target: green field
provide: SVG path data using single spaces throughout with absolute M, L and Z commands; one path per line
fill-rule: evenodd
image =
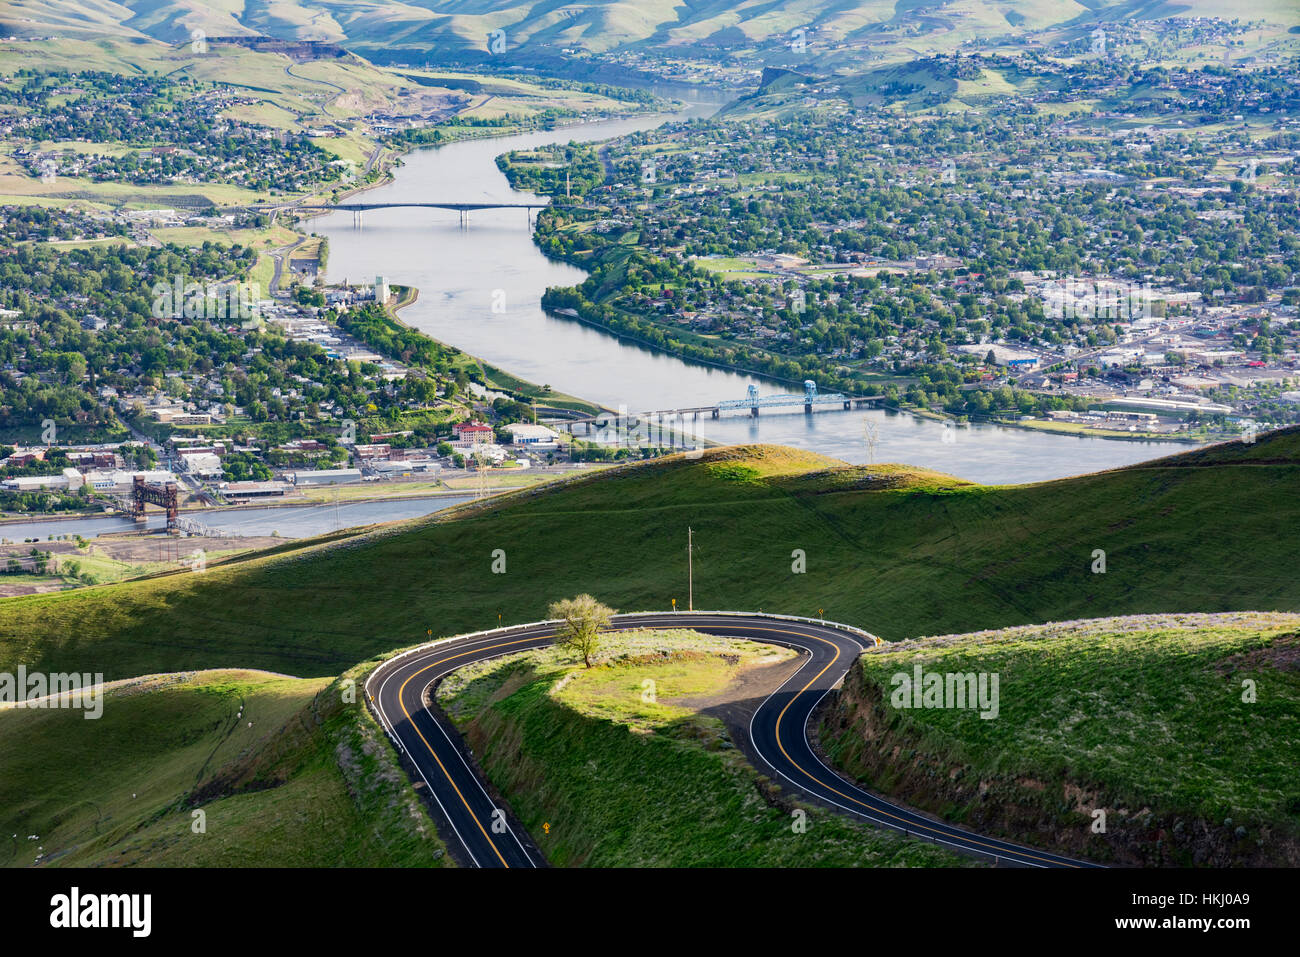
M 375 653 L 438 635 L 542 618 L 550 601 L 581 588 L 626 611 L 663 609 L 686 600 L 686 527 L 694 527 L 695 606 L 818 615 L 855 624 L 889 639 L 1075 618 L 1154 611 L 1300 610 L 1300 582 L 1294 574 L 1300 543 L 1278 530 L 1300 526 L 1300 429 L 1262 435 L 1254 445 L 1226 444 L 1120 470 L 1025 486 L 988 487 L 905 467 L 854 467 L 781 446 L 711 450 L 695 461 L 675 456 L 531 489 L 365 534 L 288 543 L 271 556 L 238 558 L 199 574 L 180 574 L 59 594 L 0 600 L 0 669 L 99 670 L 114 678 L 206 667 L 251 667 L 305 676 L 332 675 Z M 805 552 L 807 573 L 792 573 L 793 550 Z M 507 553 L 506 573 L 492 572 L 495 549 Z M 1106 551 L 1106 574 L 1092 573 L 1097 549 Z
M 1128 866 L 1187 865 L 1231 866 L 1300 864 L 1300 678 L 1300 615 L 1229 614 L 1216 616 L 1168 615 L 1082 621 L 911 641 L 867 653 L 851 671 L 838 702 L 823 718 L 821 738 L 833 761 L 871 786 L 975 829 Z M 911 675 L 918 663 L 924 672 L 999 675 L 999 714 L 989 720 L 968 709 L 898 707 L 896 674 Z M 1105 832 L 1093 832 L 1098 810 L 1104 813 Z
M 475 665 L 460 671 L 439 688 L 439 702 L 452 714 L 491 778 L 552 864 L 598 866 L 955 866 L 968 862 L 941 848 L 893 835 L 790 799 L 775 782 L 759 777 L 735 748 L 724 722 L 684 702 L 721 692 L 742 669 L 791 657 L 790 651 L 752 642 L 719 639 L 687 631 L 651 631 L 605 635 L 597 664 L 589 671 L 554 647 Z
M 329 679 L 297 679 L 246 670 L 151 676 L 106 690 L 100 718 L 88 721 L 81 710 L 0 710 L 0 825 L 15 837 L 1 843 L 0 860 L 7 866 L 125 866 L 414 866 L 449 863 L 446 852 L 356 691 L 354 704 L 343 701 L 342 685 Z

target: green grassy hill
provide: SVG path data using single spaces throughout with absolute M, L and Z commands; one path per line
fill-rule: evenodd
M 898 466 L 855 467 L 792 449 L 766 446 L 717 449 L 694 461 L 678 456 L 619 469 L 366 533 L 285 545 L 274 553 L 152 579 L 0 601 L 0 669 L 102 671 L 111 679 L 201 668 L 247 667 L 305 676 L 333 675 L 374 654 L 436 636 L 542 618 L 549 600 L 586 590 L 625 612 L 686 605 L 686 528 L 695 529 L 695 606 L 704 609 L 751 609 L 838 618 L 891 639 L 1074 618 L 1171 611 L 1300 610 L 1300 541 L 1283 530 L 1300 527 L 1300 429 L 1263 435 L 1254 445 L 1224 445 L 1119 470 L 1024 486 L 988 487 Z M 792 572 L 795 549 L 806 555 L 806 574 Z M 505 573 L 493 573 L 498 550 L 505 553 Z M 1105 551 L 1105 573 L 1094 573 L 1098 551 Z
M 822 715 L 821 740 L 833 762 L 873 788 L 977 829 L 1073 854 L 1130 866 L 1189 865 L 1300 865 L 1300 727 L 1300 615 L 1235 614 L 1218 616 L 1172 615 L 1079 621 L 911 641 L 868 652 L 854 665 L 836 702 Z M 998 673 L 1000 704 L 995 718 L 983 719 L 975 709 L 898 707 L 896 674 L 911 675 L 918 663 L 925 673 Z M 1104 812 L 1104 832 L 1094 831 L 1098 811 Z
M 101 718 L 88 721 L 80 710 L 0 709 L 0 829 L 14 837 L 0 841 L 0 864 L 66 866 L 405 866 L 449 863 L 444 847 L 356 691 L 356 704 L 343 701 L 343 685 L 328 679 L 296 679 L 259 672 L 215 671 L 151 676 L 106 689 Z M 203 811 L 202 832 L 197 831 L 195 811 Z

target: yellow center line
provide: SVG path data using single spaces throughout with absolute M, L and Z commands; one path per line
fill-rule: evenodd
M 551 636 L 547 635 L 538 635 L 532 637 L 490 646 L 439 659 L 409 676 L 399 688 L 399 704 L 411 725 L 453 788 L 503 866 L 510 867 L 507 863 L 482 823 L 474 813 L 468 802 L 406 708 L 404 701 L 404 691 L 410 681 L 427 671 L 444 663 L 479 652 L 524 643 Z
M 894 819 L 903 823 L 906 830 L 924 830 L 950 838 L 954 837 L 953 833 L 918 824 L 879 808 L 874 807 L 844 793 L 821 780 L 800 765 L 787 753 L 781 740 L 781 722 L 791 705 L 831 668 L 840 657 L 840 650 L 832 642 L 817 636 L 787 631 L 780 632 L 821 641 L 835 649 L 835 657 L 815 676 L 783 707 L 776 720 L 775 735 L 778 747 L 789 762 L 811 779 L 839 796 L 871 811 Z M 1042 857 L 1017 849 L 1013 853 L 961 833 L 961 839 L 998 852 L 997 856 L 1011 856 L 1015 854 L 1047 863 L 1076 867 L 1076 865 Z M 753 629 L 780 631 L 779 629 Z
M 958 837 L 972 844 L 991 849 L 998 856 L 1018 855 L 1035 860 L 1072 867 L 1078 866 L 1064 861 L 1041 857 L 1020 849 L 1010 851 L 978 840 L 963 833 L 959 835 L 917 823 L 868 804 L 841 791 L 823 781 L 793 759 L 786 750 L 781 739 L 781 723 L 790 707 L 839 660 L 842 651 L 832 642 L 818 636 L 784 629 L 742 625 L 716 624 L 707 627 L 737 631 L 741 633 L 760 631 L 820 641 L 834 649 L 835 656 L 787 702 L 778 715 L 774 729 L 777 744 L 782 754 L 791 765 L 810 779 L 835 794 L 876 814 L 884 815 L 902 823 L 905 830 L 923 830 L 948 838 Z M 440 768 L 503 865 L 508 866 L 489 834 L 472 810 L 464 796 L 406 709 L 403 696 L 406 685 L 417 676 L 439 665 L 468 655 L 552 637 L 554 633 L 501 643 L 443 658 L 426 666 L 406 679 L 399 690 L 399 703 L 408 720 Z M 628 627 L 615 630 L 629 630 L 636 627 L 630 623 Z

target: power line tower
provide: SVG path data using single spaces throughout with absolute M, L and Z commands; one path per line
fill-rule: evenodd
M 693 529 L 688 525 L 688 611 L 693 611 Z
M 476 452 L 473 457 L 476 467 L 476 498 L 481 499 L 487 496 L 487 482 L 486 465 L 487 457 L 481 453 Z

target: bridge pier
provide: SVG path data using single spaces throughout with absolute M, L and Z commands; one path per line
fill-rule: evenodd
M 353 229 L 359 229 L 363 228 L 363 211 L 358 209 L 353 211 Z
M 720 419 L 720 410 L 716 407 L 711 410 L 711 417 L 714 419 Z
M 804 410 L 805 414 L 811 414 L 813 410 L 813 407 L 811 403 L 804 403 Z
M 850 410 L 851 406 L 851 400 L 846 399 L 843 403 L 843 410 Z

